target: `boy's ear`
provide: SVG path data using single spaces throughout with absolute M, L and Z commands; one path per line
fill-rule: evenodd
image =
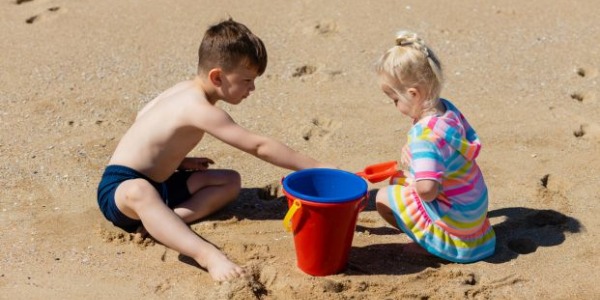
M 222 85 L 222 78 L 221 80 L 222 70 L 219 68 L 212 68 L 208 73 L 208 77 L 210 81 L 214 86 L 219 87 Z

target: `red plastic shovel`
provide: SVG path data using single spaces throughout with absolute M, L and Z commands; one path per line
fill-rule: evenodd
M 389 161 L 375 164 L 368 166 L 362 171 L 355 174 L 364 178 L 370 182 L 375 183 L 380 182 L 396 174 L 399 171 L 397 170 L 398 162 L 396 161 Z

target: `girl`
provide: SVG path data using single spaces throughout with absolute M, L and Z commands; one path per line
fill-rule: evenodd
M 408 133 L 408 143 L 403 147 L 401 162 L 408 168 L 407 179 L 400 184 L 392 180 L 389 187 L 378 190 L 376 200 L 377 210 L 386 221 L 404 232 L 429 252 L 446 260 L 462 263 L 474 262 L 492 255 L 495 249 L 495 234 L 487 218 L 488 200 L 487 188 L 480 170 L 475 160 L 481 147 L 477 134 L 459 110 L 449 101 L 440 97 L 443 80 L 440 62 L 430 48 L 414 33 L 403 31 L 397 34 L 396 45 L 383 54 L 376 64 L 376 70 L 382 91 L 390 98 L 401 113 L 412 119 L 413 125 Z

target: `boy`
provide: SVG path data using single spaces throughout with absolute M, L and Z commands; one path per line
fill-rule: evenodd
M 191 80 L 179 83 L 159 95 L 151 101 L 139 112 L 135 121 L 122 138 L 108 164 L 98 188 L 98 203 L 105 217 L 115 225 L 129 232 L 133 232 L 141 225 L 156 240 L 170 248 L 192 258 L 201 266 L 207 270 L 214 280 L 223 281 L 244 275 L 243 269 L 229 260 L 220 250 L 197 235 L 187 224 L 211 214 L 236 198 L 241 188 L 240 174 L 232 170 L 208 170 L 208 165 L 214 162 L 208 158 L 185 157 L 201 140 L 205 132 L 234 147 L 280 167 L 293 170 L 317 167 L 334 167 L 296 152 L 278 141 L 252 133 L 235 123 L 227 113 L 214 105 L 220 100 L 230 104 L 238 104 L 255 89 L 254 80 L 264 72 L 267 64 L 267 54 L 263 42 L 245 26 L 230 19 L 209 27 L 199 47 L 199 59 L 197 76 Z

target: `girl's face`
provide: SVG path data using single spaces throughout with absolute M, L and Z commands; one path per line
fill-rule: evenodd
M 403 114 L 414 119 L 417 117 L 416 111 L 418 111 L 418 101 L 416 101 L 414 92 L 415 90 L 414 88 L 410 88 L 406 90 L 406 92 L 402 93 L 393 88 L 390 82 L 388 75 L 380 75 L 380 86 L 382 91 L 393 101 L 396 108 Z

